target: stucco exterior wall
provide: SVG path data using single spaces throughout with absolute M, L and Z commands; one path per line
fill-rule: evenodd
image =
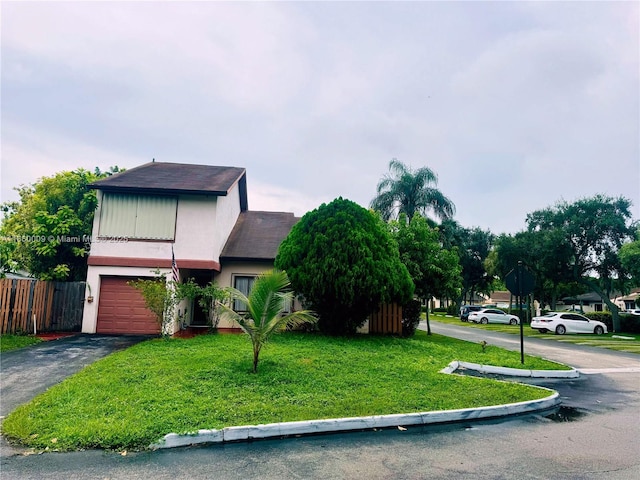
M 94 218 L 91 255 L 98 257 L 117 257 L 171 259 L 171 249 L 173 245 L 176 258 L 195 260 L 210 260 L 217 261 L 224 244 L 240 213 L 238 189 L 236 185 L 228 197 L 182 195 L 178 197 L 176 219 L 175 242 L 167 241 L 137 240 L 99 237 L 102 192 L 98 191 L 99 204 Z
M 82 333 L 96 333 L 98 310 L 100 295 L 101 278 L 105 276 L 112 276 L 129 277 L 133 280 L 140 277 L 154 277 L 155 273 L 148 268 L 140 267 L 119 267 L 97 266 L 89 266 L 87 276 L 85 295 L 85 301 L 83 311 Z M 160 274 L 165 276 L 171 278 L 170 269 L 160 269 Z M 174 333 L 180 327 L 176 321 L 170 333 Z M 90 303 L 86 300 L 91 296 L 94 300 Z

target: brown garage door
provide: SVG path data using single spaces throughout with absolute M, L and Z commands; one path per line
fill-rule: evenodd
M 140 292 L 127 284 L 133 278 L 113 277 L 102 277 L 100 291 L 96 333 L 111 334 L 160 334 L 160 328 L 153 314 L 147 308 Z

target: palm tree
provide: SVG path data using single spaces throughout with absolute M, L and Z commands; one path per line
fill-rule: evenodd
M 228 306 L 220 304 L 221 318 L 237 322 L 241 329 L 249 336 L 253 346 L 253 373 L 257 372 L 260 351 L 274 333 L 289 327 L 299 326 L 305 323 L 315 323 L 317 319 L 311 311 L 304 310 L 283 314 L 286 306 L 292 304 L 293 298 L 293 292 L 289 290 L 290 282 L 286 273 L 278 270 L 271 270 L 257 277 L 247 297 L 234 287 L 227 290 L 232 300 L 237 300 L 245 305 L 246 312 L 237 312 Z
M 389 173 L 384 176 L 377 186 L 377 195 L 371 202 L 370 207 L 381 214 L 383 219 L 387 221 L 392 218 L 398 218 L 402 213 L 406 214 L 408 222 L 417 212 L 426 218 L 428 210 L 441 219 L 451 219 L 455 212 L 455 205 L 435 187 L 437 183 L 437 175 L 426 166 L 414 171 L 395 158 L 389 162 Z

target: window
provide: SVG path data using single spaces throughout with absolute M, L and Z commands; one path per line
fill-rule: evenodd
M 247 297 L 255 281 L 256 277 L 255 275 L 237 275 L 233 277 L 233 286 L 242 293 Z M 233 310 L 237 312 L 246 312 L 246 306 L 243 301 L 235 300 L 234 299 Z M 283 313 L 291 313 L 293 305 L 293 301 L 287 301 L 283 307 Z
M 102 203 L 100 218 L 100 236 L 119 237 L 131 239 L 167 240 L 173 240 L 175 236 L 175 230 L 177 206 L 177 197 L 172 197 L 104 193 Z
M 241 292 L 247 297 L 253 285 L 255 280 L 255 276 L 234 276 L 234 287 Z M 246 311 L 246 304 L 238 299 L 234 301 L 233 309 L 238 312 L 242 312 Z

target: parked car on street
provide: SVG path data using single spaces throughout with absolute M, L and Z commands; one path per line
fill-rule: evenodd
M 582 315 L 571 312 L 550 312 L 545 315 L 533 317 L 530 327 L 542 333 L 550 332 L 554 332 L 559 335 L 567 333 L 583 333 L 602 334 L 607 333 L 607 326 L 602 322 L 589 319 Z
M 501 310 L 493 308 L 481 308 L 483 309 L 469 313 L 468 321 L 476 323 L 486 324 L 491 323 L 498 323 L 515 325 L 519 324 L 519 317 L 508 314 Z
M 633 315 L 640 316 L 640 309 L 629 309 L 631 310 L 626 310 L 625 314 L 626 313 Z
M 479 305 L 465 305 L 461 307 L 460 312 L 460 317 L 461 321 L 466 322 L 468 321 L 469 314 L 474 311 L 477 311 L 483 308 Z

